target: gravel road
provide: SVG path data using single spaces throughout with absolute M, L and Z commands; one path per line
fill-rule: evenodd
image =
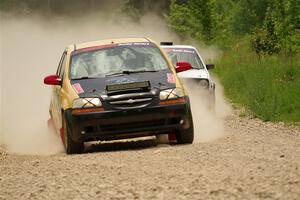
M 47 156 L 13 155 L 6 153 L 3 148 L 0 152 L 0 199 L 134 199 L 285 199 L 300 199 L 300 131 L 295 128 L 289 127 L 282 124 L 265 123 L 256 119 L 240 118 L 236 113 L 226 118 L 226 136 L 212 142 L 198 143 L 191 145 L 157 145 L 155 140 L 110 144 L 101 144 L 92 146 L 86 154 L 68 156 L 63 153 Z

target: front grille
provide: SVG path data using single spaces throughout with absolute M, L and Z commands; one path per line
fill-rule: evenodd
M 136 122 L 120 124 L 114 124 L 104 125 L 100 125 L 99 129 L 105 132 L 115 131 L 122 130 L 131 129 L 135 129 L 149 127 L 161 126 L 165 124 L 165 119 L 158 119 L 160 120 L 155 120 L 140 122 Z
M 111 101 L 110 104 L 115 105 L 127 105 L 125 106 L 131 105 L 149 102 L 153 99 L 151 98 L 144 98 L 140 99 L 129 99 L 117 101 Z
M 157 104 L 159 99 L 159 89 L 155 88 L 154 89 L 145 91 L 136 91 L 126 90 L 121 93 L 116 93 L 112 94 L 104 95 L 102 97 L 105 102 L 107 109 L 131 109 L 145 107 L 151 105 Z
M 111 99 L 108 103 L 115 108 L 122 108 L 126 109 L 135 108 L 146 106 L 152 103 L 153 99 L 153 97 L 142 97 L 130 96 L 130 97 L 119 99 Z
M 105 124 L 102 125 L 100 124 L 89 126 L 84 127 L 84 131 L 87 133 L 104 132 L 115 132 L 124 131 L 128 130 L 129 132 L 134 129 L 147 128 L 153 128 L 165 125 L 174 125 L 179 124 L 179 123 L 181 119 L 180 117 L 174 117 L 170 118 L 158 119 L 153 120 L 141 121 L 137 121 L 125 123 L 121 123 Z

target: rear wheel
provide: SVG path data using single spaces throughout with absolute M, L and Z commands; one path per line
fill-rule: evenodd
M 67 122 L 67 120 L 63 115 L 63 121 L 62 126 L 63 131 L 62 136 L 63 143 L 67 154 L 74 154 L 81 153 L 84 149 L 84 143 L 82 142 L 76 142 L 72 140 L 70 132 L 70 129 Z

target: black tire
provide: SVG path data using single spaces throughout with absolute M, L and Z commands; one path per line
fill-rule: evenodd
M 82 152 L 84 149 L 84 143 L 82 142 L 76 142 L 72 140 L 71 135 L 70 129 L 68 125 L 67 119 L 63 116 L 63 122 L 62 120 L 63 128 L 63 142 L 65 149 L 66 153 L 69 154 L 77 154 L 82 153 Z
M 194 139 L 194 132 L 193 123 L 191 120 L 191 125 L 189 129 L 185 130 L 181 130 L 176 133 L 176 137 L 178 145 L 179 144 L 192 144 Z

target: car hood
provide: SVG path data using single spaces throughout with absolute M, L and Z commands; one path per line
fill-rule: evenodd
M 107 77 L 99 78 L 88 79 L 78 80 L 71 80 L 71 84 L 77 94 L 81 97 L 97 97 L 107 95 L 106 89 L 107 85 L 121 84 L 139 82 L 149 81 L 151 90 L 156 88 L 161 90 L 169 88 L 173 88 L 176 87 L 175 78 L 173 73 L 169 70 L 165 70 L 157 72 L 149 72 L 130 74 L 119 75 Z M 174 77 L 172 78 L 169 77 Z
M 204 79 L 209 79 L 209 74 L 206 69 L 193 69 L 189 70 L 177 73 L 178 77 L 181 78 L 192 78 L 201 79 L 199 78 Z

